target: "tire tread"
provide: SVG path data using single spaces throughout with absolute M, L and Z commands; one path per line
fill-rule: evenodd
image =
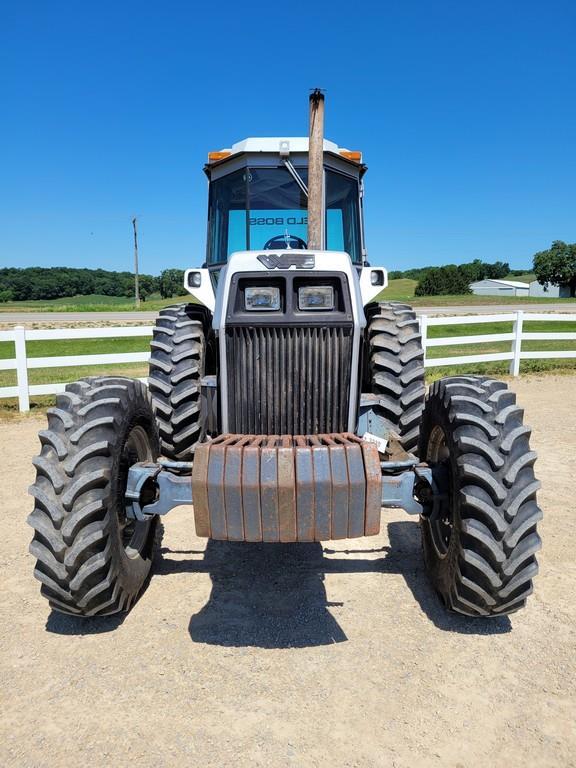
M 532 580 L 539 569 L 535 555 L 542 546 L 536 527 L 542 515 L 535 496 L 540 484 L 534 477 L 535 452 L 529 449 L 530 428 L 522 424 L 523 410 L 515 403 L 515 396 L 504 384 L 485 377 L 451 377 L 435 382 L 430 389 L 425 407 L 421 452 L 423 459 L 427 454 L 426 440 L 435 418 L 432 413 L 445 413 L 444 427 L 452 434 L 448 435 L 456 471 L 456 501 L 459 548 L 457 565 L 451 574 L 451 588 L 440 578 L 428 559 L 431 551 L 426 536 L 426 518 L 422 519 L 425 552 L 433 582 L 448 607 L 455 611 L 476 616 L 504 615 L 522 608 L 532 590 Z
M 118 612 L 125 605 L 134 602 L 143 586 L 122 578 L 111 547 L 111 537 L 116 535 L 114 511 L 106 511 L 111 503 L 110 490 L 112 456 L 118 440 L 118 424 L 121 415 L 131 408 L 136 412 L 147 412 L 153 429 L 151 398 L 145 386 L 138 381 L 116 377 L 91 377 L 69 385 L 66 391 L 58 395 L 56 408 L 48 409 L 48 428 L 40 432 L 41 453 L 32 461 L 36 469 L 36 480 L 29 490 L 34 499 L 34 508 L 27 520 L 35 532 L 29 550 L 36 559 L 35 576 L 41 583 L 41 591 L 54 610 L 75 615 L 88 616 Z
M 406 451 L 416 453 L 418 446 L 418 437 L 425 397 L 424 372 L 424 356 L 418 322 L 415 314 L 409 305 L 398 302 L 379 303 L 377 312 L 371 319 L 367 331 L 369 363 L 372 391 L 381 397 L 381 414 L 391 428 L 399 437 L 402 445 Z
M 201 436 L 200 423 L 200 381 L 204 364 L 205 342 L 202 322 L 190 317 L 188 305 L 182 304 L 161 310 L 153 334 L 149 374 L 149 385 L 152 395 L 154 411 L 160 434 L 162 452 L 167 458 L 182 461 L 192 461 L 195 448 Z

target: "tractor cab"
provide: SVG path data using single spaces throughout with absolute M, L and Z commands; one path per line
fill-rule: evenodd
M 263 250 L 305 250 L 308 246 L 308 138 L 248 138 L 225 150 L 210 153 L 204 170 L 209 180 L 209 204 L 206 266 L 211 270 L 220 270 L 233 252 Z M 322 250 L 347 252 L 353 264 L 361 267 L 365 259 L 362 206 L 362 178 L 366 170 L 361 153 L 339 148 L 335 143 L 323 140 L 324 158 L 323 200 L 324 220 Z

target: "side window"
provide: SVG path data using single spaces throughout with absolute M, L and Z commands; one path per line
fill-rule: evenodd
M 326 174 L 326 246 L 328 250 L 344 250 L 349 254 L 353 262 L 361 262 L 361 248 L 359 198 L 358 180 L 327 169 Z
M 209 214 L 209 242 L 208 263 L 223 263 L 234 250 L 247 250 L 246 170 L 243 169 L 214 181 L 210 185 Z

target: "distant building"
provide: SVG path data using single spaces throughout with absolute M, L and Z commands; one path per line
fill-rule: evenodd
M 494 279 L 486 279 L 477 281 L 470 284 L 470 288 L 473 294 L 477 295 L 498 296 L 529 296 L 530 288 L 530 284 L 517 281 Z
M 570 298 L 570 288 L 568 284 L 557 285 L 553 285 L 549 283 L 541 284 L 535 280 L 529 284 L 529 295 L 536 297 L 565 298 Z

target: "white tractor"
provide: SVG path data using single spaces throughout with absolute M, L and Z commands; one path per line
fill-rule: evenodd
M 43 594 L 55 610 L 89 617 L 129 610 L 146 584 L 162 529 L 160 518 L 176 506 L 193 503 L 196 535 L 219 540 L 255 542 L 308 542 L 378 535 L 383 508 L 400 508 L 420 518 L 425 562 L 432 584 L 449 609 L 475 617 L 499 616 L 521 609 L 531 591 L 540 541 L 535 527 L 542 514 L 536 502 L 535 458 L 516 398 L 504 383 L 480 376 L 458 376 L 437 380 L 425 394 L 423 353 L 418 320 L 409 305 L 375 301 L 387 284 L 387 270 L 367 263 L 362 211 L 364 166 L 361 155 L 323 139 L 324 96 L 316 90 L 311 96 L 309 138 L 252 138 L 210 155 L 205 169 L 209 182 L 208 244 L 204 265 L 185 271 L 185 285 L 191 302 L 162 310 L 152 340 L 149 385 L 121 377 L 91 377 L 70 385 L 48 412 L 48 428 L 40 433 L 41 448 L 35 467 L 32 551 Z

